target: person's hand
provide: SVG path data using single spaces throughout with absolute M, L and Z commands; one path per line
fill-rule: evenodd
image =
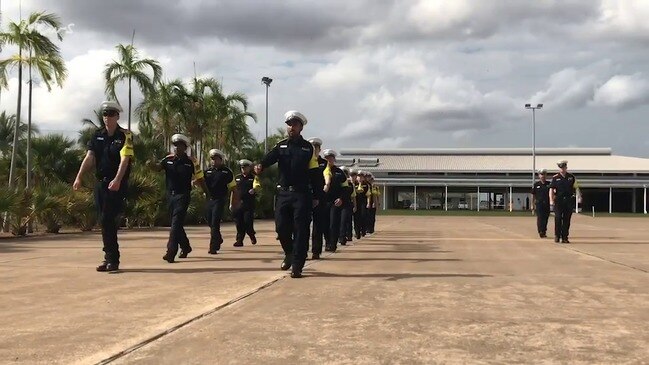
M 340 207 L 342 204 L 342 200 L 339 198 L 334 201 L 334 205 L 337 207 Z
M 76 191 L 80 189 L 82 185 L 81 179 L 78 177 L 76 177 L 74 182 L 73 185 L 73 190 Z
M 357 212 L 357 208 L 355 205 L 353 208 L 353 213 L 356 213 Z
M 369 209 L 371 208 L 371 204 L 367 204 L 366 208 Z
M 323 190 L 325 193 L 328 192 L 330 188 L 329 185 L 325 185 L 323 189 Z
M 254 168 L 254 170 L 255 174 L 259 175 L 263 172 L 263 168 L 261 164 L 257 164 Z
M 114 179 L 109 183 L 108 188 L 111 191 L 117 191 L 119 190 L 121 185 L 121 181 L 117 180 L 118 179 Z
M 229 209 L 232 213 L 233 209 L 233 205 L 231 205 L 233 204 L 229 205 Z
M 255 190 L 254 189 L 250 189 L 248 192 L 249 194 L 254 195 L 255 194 Z
M 312 203 L 312 207 L 314 208 L 318 206 L 319 202 L 317 199 L 313 199 Z

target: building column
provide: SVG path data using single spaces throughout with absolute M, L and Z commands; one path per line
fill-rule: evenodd
M 643 187 L 644 193 L 643 206 L 643 210 L 644 214 L 647 214 L 647 187 L 645 184 Z
M 512 212 L 513 210 L 513 189 L 511 184 L 509 187 L 509 211 Z
M 479 213 L 480 209 L 480 188 L 478 185 L 477 190 L 477 210 Z
M 609 214 L 613 213 L 612 212 L 612 187 L 610 187 L 609 190 Z
M 445 204 L 444 202 L 445 211 L 448 211 L 448 185 L 445 185 Z
M 386 210 L 387 196 L 387 187 L 384 183 L 383 188 L 383 201 L 382 210 Z
M 637 206 L 636 202 L 637 198 L 637 193 L 636 188 L 633 188 L 632 193 L 632 213 L 637 213 Z
M 417 210 L 418 209 L 417 204 L 418 206 L 417 201 L 417 187 L 415 184 L 414 189 L 414 210 Z

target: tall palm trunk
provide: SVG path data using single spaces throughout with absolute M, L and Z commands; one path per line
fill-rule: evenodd
M 21 117 L 22 88 L 22 49 L 19 45 L 18 81 L 18 86 L 17 109 L 16 118 L 14 128 L 14 134 L 10 167 L 8 187 L 10 191 L 13 186 L 14 174 L 16 162 L 16 157 L 18 141 L 18 135 Z M 4 232 L 9 232 L 9 215 L 6 211 L 3 218 L 4 220 L 3 228 Z
M 131 100 L 132 96 L 131 83 L 131 76 L 129 76 L 129 80 L 128 101 L 128 130 L 131 131 Z
M 16 119 L 14 127 L 14 134 L 11 160 L 9 178 L 9 188 L 12 188 L 14 185 L 14 175 L 16 164 L 16 157 L 18 145 L 18 141 L 19 129 L 21 118 L 22 89 L 22 47 L 19 50 L 19 57 L 20 59 L 18 67 L 18 89 L 17 106 Z
M 33 87 L 32 68 L 31 61 L 28 66 L 29 78 L 28 106 L 28 122 L 27 135 L 26 158 L 26 189 L 30 190 L 32 186 L 31 181 L 32 170 L 31 159 L 31 140 L 32 108 L 32 95 Z M 32 52 L 30 48 L 30 62 L 32 58 Z
M 27 134 L 26 157 L 26 190 L 30 192 L 32 185 L 32 175 L 31 152 L 31 140 L 32 108 L 32 95 L 33 87 L 32 66 L 31 62 L 32 58 L 32 51 L 30 48 L 30 63 L 28 64 L 29 80 L 28 103 L 28 127 Z M 29 233 L 33 233 L 33 225 L 30 219 L 27 229 Z

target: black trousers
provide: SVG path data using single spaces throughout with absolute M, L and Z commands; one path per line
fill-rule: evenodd
M 367 231 L 366 229 L 367 219 L 367 209 L 365 203 L 362 202 L 358 203 L 357 201 L 357 210 L 354 214 L 354 230 L 357 238 L 361 238 L 360 237 L 365 235 Z
M 223 240 L 222 235 L 220 230 L 222 217 L 224 210 L 225 204 L 227 199 L 224 196 L 219 198 L 211 199 L 207 203 L 206 216 L 206 220 L 211 229 L 210 245 L 209 250 L 211 252 L 220 250 Z
M 251 238 L 256 234 L 254 227 L 254 217 L 255 209 L 254 205 L 244 203 L 240 208 L 236 209 L 233 213 L 233 217 L 235 221 L 237 233 L 236 234 L 236 242 L 243 242 L 246 234 Z
M 374 233 L 375 228 L 376 216 L 377 209 L 374 207 L 369 209 L 367 214 L 368 216 L 368 223 L 367 232 L 370 233 Z
M 323 238 L 326 245 L 330 245 L 329 231 L 330 233 L 330 214 L 329 203 L 324 200 L 320 200 L 317 206 L 313 210 L 312 239 L 312 252 L 316 254 L 322 253 L 323 243 Z
M 340 239 L 345 239 L 345 224 L 348 219 L 344 214 L 345 210 L 345 203 L 338 207 L 332 202 L 330 202 L 328 207 L 329 211 L 330 222 L 329 239 L 328 246 L 335 250 Z
M 119 214 L 123 211 L 126 188 L 124 184 L 118 192 L 108 191 L 108 181 L 101 181 L 96 184 L 94 192 L 95 203 L 98 213 L 98 219 L 101 225 L 104 256 L 104 260 L 108 263 L 120 264 L 120 255 L 117 235 Z
M 310 192 L 302 192 L 280 191 L 278 194 L 275 212 L 276 231 L 285 254 L 287 258 L 292 259 L 292 269 L 297 272 L 301 272 L 305 263 L 309 246 L 309 229 L 312 212 L 312 196 Z
M 184 229 L 184 222 L 190 202 L 190 193 L 185 193 L 183 194 L 168 194 L 168 204 L 171 221 L 171 225 L 168 243 L 167 244 L 167 253 L 174 257 L 178 251 L 179 246 L 184 252 L 191 248 L 188 238 Z
M 353 206 L 352 202 L 343 203 L 341 213 L 341 224 L 338 239 L 336 242 L 332 241 L 329 243 L 332 245 L 339 243 L 345 243 L 352 239 L 352 228 L 353 210 Z
M 570 224 L 571 218 L 574 208 L 574 198 L 570 197 L 565 198 L 559 197 L 555 199 L 554 212 L 555 210 L 555 237 L 558 237 L 562 239 L 568 239 L 569 235 Z
M 537 203 L 536 206 L 537 226 L 537 230 L 539 234 L 547 234 L 547 229 L 548 221 L 550 213 L 550 206 L 548 201 L 544 203 Z
M 353 203 L 349 203 L 349 208 L 348 206 L 349 211 L 345 214 L 348 214 L 348 220 L 346 226 L 346 233 L 345 237 L 347 241 L 351 241 L 352 240 L 354 231 L 353 232 L 354 226 L 354 219 L 355 213 L 353 207 L 354 207 Z

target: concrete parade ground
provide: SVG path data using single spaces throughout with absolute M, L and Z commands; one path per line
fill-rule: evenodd
M 217 256 L 207 255 L 208 227 L 189 227 L 187 231 L 195 251 L 172 265 L 162 260 L 168 231 L 164 229 L 120 231 L 121 271 L 111 274 L 94 272 L 102 257 L 99 233 L 0 239 L 0 364 L 349 364 L 542 363 L 594 364 L 649 363 L 649 220 L 638 218 L 593 218 L 574 215 L 570 245 L 555 245 L 551 239 L 538 239 L 533 217 L 449 217 L 379 216 L 376 233 L 317 261 L 309 261 L 303 279 L 292 279 L 279 268 L 283 256 L 271 221 L 256 221 L 259 245 L 233 248 L 233 225 L 224 225 L 224 248 Z

